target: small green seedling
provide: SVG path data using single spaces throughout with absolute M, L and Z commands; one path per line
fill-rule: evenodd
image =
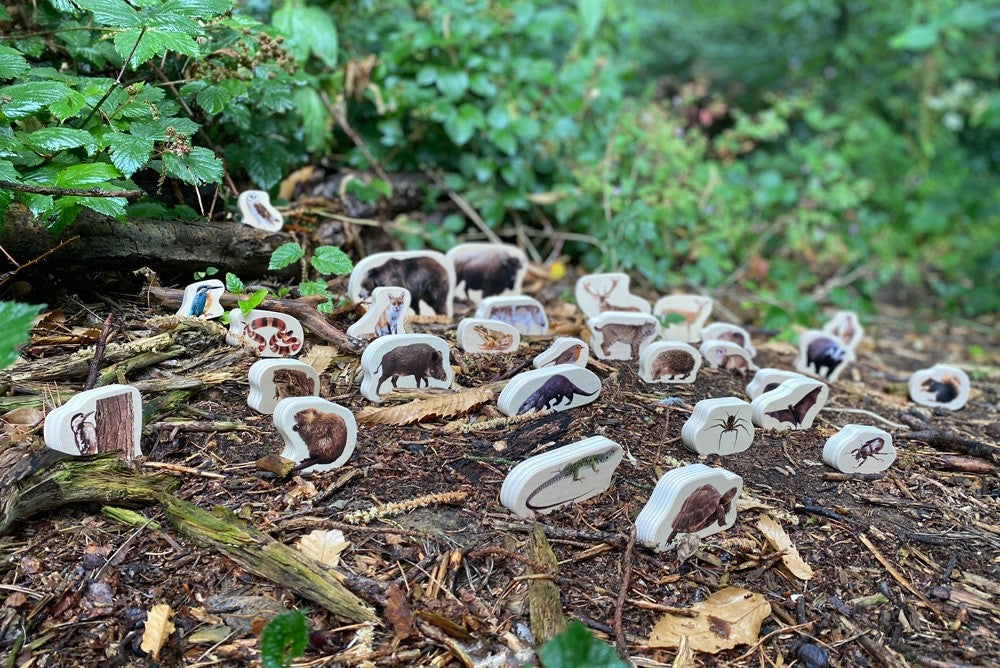
M 261 662 L 264 668 L 287 668 L 293 660 L 304 653 L 308 640 L 308 632 L 305 616 L 301 610 L 293 610 L 276 615 L 263 629 L 260 642 Z
M 538 649 L 538 656 L 543 668 L 577 668 L 584 666 L 591 668 L 627 668 L 627 664 L 619 658 L 613 647 L 599 640 L 577 619 L 568 625 L 565 631 L 551 639 Z

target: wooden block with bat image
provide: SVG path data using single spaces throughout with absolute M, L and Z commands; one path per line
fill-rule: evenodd
M 283 226 L 283 215 L 271 204 L 268 192 L 257 190 L 248 190 L 240 193 L 237 202 L 242 216 L 241 223 L 269 232 L 276 232 L 281 230 Z
M 318 397 L 294 397 L 281 400 L 274 409 L 273 422 L 286 443 L 281 456 L 297 463 L 291 473 L 309 473 L 325 471 L 342 466 L 350 457 L 356 446 L 358 429 L 353 413 L 345 407 Z
M 967 403 L 971 389 L 970 379 L 962 369 L 954 366 L 942 364 L 937 364 L 931 368 L 918 370 L 910 378 L 908 384 L 909 395 L 912 400 L 921 405 L 933 408 L 939 407 L 949 410 L 959 410 Z
M 456 280 L 456 298 L 476 304 L 488 297 L 506 295 L 520 295 L 522 291 L 522 283 L 527 270 L 528 262 L 525 253 L 518 247 L 506 244 L 480 243 L 463 243 L 449 250 L 446 255 L 454 265 Z
M 659 321 L 651 314 L 608 311 L 588 319 L 587 324 L 591 332 L 591 342 L 595 356 L 601 359 L 616 360 L 638 360 L 642 352 L 659 335 Z
M 587 343 L 577 337 L 557 337 L 546 350 L 539 354 L 533 359 L 532 364 L 535 368 L 565 364 L 575 364 L 582 367 L 586 367 L 589 360 L 589 347 Z
M 812 378 L 792 378 L 782 382 L 777 388 L 760 395 L 751 402 L 754 424 L 762 428 L 772 430 L 798 430 L 811 428 L 815 418 L 829 398 L 829 386 Z
M 890 434 L 882 429 L 865 425 L 851 424 L 844 427 L 826 441 L 822 455 L 824 462 L 842 472 L 850 474 L 869 474 L 882 472 L 890 467 L 896 458 L 897 452 Z
M 587 319 L 609 311 L 638 313 L 647 314 L 651 313 L 651 305 L 647 300 L 630 292 L 630 277 L 623 273 L 605 273 L 601 274 L 588 274 L 580 277 L 576 282 L 574 294 L 577 304 Z
M 681 434 L 683 443 L 688 449 L 700 454 L 715 454 L 724 456 L 746 451 L 750 446 L 755 436 L 751 405 L 736 397 L 722 397 L 702 400 L 696 404 L 690 418 L 684 424 Z
M 315 369 L 307 363 L 293 359 L 281 358 L 283 359 L 263 359 L 256 362 L 249 368 L 248 379 L 250 387 L 247 402 L 250 407 L 263 414 L 272 414 L 278 402 L 289 397 L 319 396 L 320 378 Z
M 133 386 L 113 384 L 78 393 L 61 406 L 48 413 L 44 425 L 44 441 L 48 448 L 75 455 L 91 455 L 109 452 L 118 452 L 121 459 L 128 461 L 141 455 L 140 444 L 142 421 L 142 402 L 140 392 Z
M 752 400 L 764 393 L 777 388 L 782 382 L 791 378 L 807 378 L 803 374 L 793 371 L 771 368 L 763 368 L 758 370 L 746 389 L 747 396 Z
M 456 333 L 456 339 L 460 348 L 466 352 L 475 354 L 482 353 L 509 353 L 517 350 L 520 343 L 520 334 L 515 327 L 502 321 L 478 318 L 465 318 L 459 322 Z
M 353 269 L 348 282 L 348 296 L 356 304 L 368 299 L 378 287 L 406 288 L 411 298 L 408 313 L 418 315 L 432 315 L 452 317 L 456 279 L 455 268 L 450 258 L 437 251 L 394 251 L 375 253 L 360 260 Z
M 176 313 L 177 316 L 207 319 L 213 319 L 219 317 L 225 312 L 220 300 L 226 289 L 223 283 L 216 279 L 209 279 L 190 284 L 185 287 L 180 307 Z
M 301 352 L 304 341 L 304 332 L 300 322 L 293 316 L 273 311 L 253 309 L 244 314 L 239 307 L 230 311 L 229 331 L 226 338 L 227 344 L 235 346 L 245 345 L 251 348 L 261 357 L 292 357 Z
M 365 341 L 370 341 L 376 338 L 390 334 L 404 334 L 409 332 L 406 322 L 410 309 L 411 295 L 407 289 L 399 287 L 375 287 L 370 296 L 367 311 L 357 321 L 348 327 L 347 332 L 348 336 Z
M 832 335 L 816 330 L 810 330 L 803 333 L 799 339 L 799 354 L 794 368 L 801 373 L 816 376 L 828 382 L 835 382 L 844 369 L 856 360 L 853 350 L 844 346 L 840 340 Z

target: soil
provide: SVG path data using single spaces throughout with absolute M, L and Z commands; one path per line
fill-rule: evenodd
M 907 311 L 885 308 L 869 319 L 857 362 L 832 385 L 831 400 L 809 431 L 757 432 L 750 450 L 726 457 L 694 455 L 680 443 L 680 431 L 693 405 L 702 398 L 744 395 L 749 378 L 704 367 L 692 385 L 646 385 L 629 362 L 608 362 L 594 366 L 604 383 L 600 398 L 589 406 L 462 434 L 455 426 L 499 417 L 493 400 L 463 415 L 406 426 L 361 426 L 353 457 L 340 470 L 283 478 L 256 465 L 256 459 L 283 449 L 271 420 L 246 407 L 248 359 L 231 370 L 236 379 L 202 389 L 174 413 L 148 416 L 159 425 L 171 419 L 231 421 L 248 425 L 242 431 L 206 432 L 158 428 L 142 437 L 146 462 L 168 463 L 181 482 L 178 496 L 207 509 L 219 504 L 288 546 L 316 529 L 342 529 L 350 545 L 336 569 L 347 586 L 374 605 L 380 624 L 342 624 L 321 608 L 245 570 L 219 553 L 184 540 L 155 505 L 140 511 L 160 528 L 127 526 L 101 514 L 97 506 L 68 507 L 18 523 L 0 542 L 0 591 L 6 598 L 0 617 L 0 648 L 13 666 L 149 666 L 152 660 L 140 647 L 148 609 L 169 604 L 175 629 L 159 653 L 159 665 L 249 665 L 259 662 L 259 638 L 263 625 L 282 609 L 305 609 L 312 633 L 300 665 L 534 665 L 528 588 L 541 577 L 556 585 L 564 611 L 645 667 L 674 663 L 676 649 L 648 647 L 651 629 L 671 609 L 687 607 L 730 585 L 760 593 L 772 607 L 756 642 L 713 654 L 701 653 L 673 665 L 807 665 L 861 665 L 1000 665 L 1000 486 L 991 449 L 1000 435 L 1000 357 L 992 324 L 931 322 L 912 327 Z M 500 486 L 511 467 L 528 456 L 596 434 L 613 439 L 628 452 L 606 493 L 539 518 L 559 565 L 557 576 L 546 576 L 527 546 L 533 523 L 516 518 L 498 504 Z M 628 545 L 634 521 L 663 472 L 696 461 L 729 469 L 745 480 L 736 525 L 678 553 Z M 887 473 L 864 477 L 840 474 L 821 462 L 825 439 L 848 423 L 870 424 L 892 432 L 900 455 Z M 955 413 L 918 407 L 905 396 L 909 373 L 940 361 L 962 364 L 974 379 L 969 405 Z M 115 295 L 97 304 L 64 298 L 65 329 L 98 327 L 111 303 L 116 313 L 113 341 L 146 335 L 146 319 L 173 311 L 138 297 Z M 516 354 L 490 357 L 453 353 L 459 387 L 475 387 L 508 375 L 549 345 L 552 336 L 529 339 Z M 358 356 L 341 354 L 322 373 L 324 396 L 358 411 L 368 405 L 353 382 Z M 568 283 L 535 280 L 527 290 L 541 298 L 559 335 L 578 335 L 586 329 L 576 309 L 562 302 Z M 764 512 L 779 522 L 814 575 L 808 582 L 793 576 L 756 526 Z M 344 521 L 353 512 L 451 491 L 462 497 L 355 525 Z M 759 367 L 791 368 L 796 348 L 752 329 Z M 41 345 L 37 329 L 28 357 L 68 355 L 82 344 Z M 124 375 L 126 382 L 168 376 L 185 358 Z M 454 339 L 454 326 L 418 323 L 414 328 Z M 911 430 L 944 430 L 941 439 L 906 439 Z M 350 311 L 332 319 L 343 330 L 358 316 Z M 80 390 L 81 378 L 58 384 L 58 389 Z M 147 474 L 166 472 L 139 464 Z

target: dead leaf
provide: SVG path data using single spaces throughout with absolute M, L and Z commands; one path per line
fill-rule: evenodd
M 411 635 L 414 631 L 414 624 L 413 615 L 407 603 L 405 594 L 399 585 L 392 583 L 387 590 L 387 602 L 384 608 L 384 613 L 392 626 L 395 638 L 397 642 Z
M 395 406 L 381 408 L 377 407 L 366 407 L 357 414 L 357 422 L 367 425 L 384 424 L 396 425 L 409 424 L 431 418 L 443 418 L 465 413 L 476 406 L 493 399 L 494 391 L 486 386 L 418 400 Z
M 758 521 L 757 527 L 772 546 L 776 549 L 785 552 L 782 556 L 782 561 L 786 568 L 797 578 L 804 580 L 810 580 L 814 574 L 813 569 L 802 559 L 788 534 L 784 530 L 769 514 L 763 514 Z
M 339 563 L 341 554 L 350 544 L 346 540 L 342 530 L 315 530 L 301 538 L 295 546 L 306 555 L 311 557 L 321 564 L 330 567 L 336 567 Z
M 40 409 L 34 408 L 22 407 L 10 411 L 0 416 L 3 421 L 11 425 L 26 426 L 31 427 L 36 425 L 44 419 L 44 414 Z
M 762 595 L 744 589 L 728 587 L 691 606 L 690 611 L 698 614 L 694 617 L 682 616 L 670 613 L 664 615 L 652 630 L 649 641 L 649 647 L 668 648 L 680 647 L 683 638 L 687 638 L 688 647 L 695 651 L 713 653 L 732 648 L 739 644 L 754 644 L 758 639 L 761 623 L 771 612 L 771 606 Z
M 315 345 L 309 348 L 308 352 L 301 356 L 300 359 L 311 366 L 318 374 L 322 375 L 327 369 L 334 358 L 338 356 L 338 351 L 336 347 L 325 345 Z
M 172 613 L 170 606 L 166 604 L 159 604 L 153 606 L 148 612 L 140 648 L 151 655 L 154 661 L 159 659 L 159 653 L 169 636 L 173 633 L 175 626 L 170 620 Z

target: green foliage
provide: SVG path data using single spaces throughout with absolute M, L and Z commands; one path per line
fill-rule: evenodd
M 261 661 L 264 668 L 286 668 L 291 665 L 292 660 L 304 653 L 308 640 L 308 632 L 305 616 L 300 610 L 293 610 L 276 615 L 263 629 L 260 643 Z
M 619 658 L 613 647 L 596 639 L 590 631 L 578 620 L 574 620 L 568 626 L 565 631 L 554 637 L 538 649 L 538 655 L 543 668 L 577 668 L 584 666 L 591 668 L 624 668 L 628 665 Z
M 332 246 L 320 246 L 315 249 L 309 263 L 320 276 L 335 275 L 348 275 L 353 269 L 353 264 L 348 256 L 339 248 Z M 298 261 L 305 255 L 305 251 L 297 244 L 293 242 L 288 242 L 280 246 L 272 252 L 269 262 L 269 270 L 279 270 L 285 268 Z M 299 295 L 304 296 L 320 295 L 326 297 L 326 301 L 319 304 L 317 308 L 320 312 L 329 313 L 333 308 L 333 294 L 330 293 L 324 280 L 306 280 L 299 283 Z
M 0 369 L 5 368 L 16 361 L 19 347 L 27 341 L 33 320 L 45 306 L 43 305 L 35 305 L 6 301 L 0 301 Z

